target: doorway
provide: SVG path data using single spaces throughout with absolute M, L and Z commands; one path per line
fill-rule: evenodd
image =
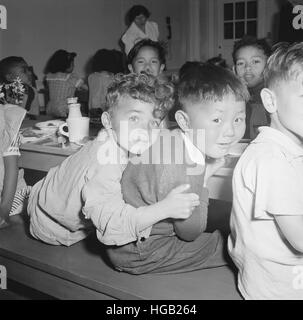
M 264 24 L 265 2 L 264 0 L 216 0 L 215 20 L 217 29 L 216 32 L 215 51 L 217 55 L 221 55 L 231 67 L 233 63 L 232 58 L 232 53 L 234 42 L 240 39 L 247 34 L 259 38 L 264 37 Z

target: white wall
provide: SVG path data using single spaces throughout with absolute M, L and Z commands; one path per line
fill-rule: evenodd
M 40 80 L 43 76 L 43 69 L 48 59 L 54 51 L 61 48 L 70 51 L 75 51 L 78 55 L 75 62 L 75 71 L 84 76 L 85 71 L 85 64 L 98 48 L 119 48 L 118 41 L 125 29 L 124 18 L 125 14 L 131 5 L 140 3 L 146 6 L 152 13 L 151 19 L 158 22 L 162 39 L 166 39 L 167 35 L 165 16 L 171 16 L 173 32 L 172 54 L 168 61 L 168 68 L 177 68 L 185 61 L 186 49 L 185 34 L 181 27 L 187 24 L 183 22 L 185 13 L 184 9 L 187 5 L 187 0 L 59 0 L 1 0 L 1 4 L 6 6 L 8 13 L 8 30 L 1 30 L 0 41 L 0 58 L 12 55 L 16 55 L 24 57 L 26 61 L 34 67 Z

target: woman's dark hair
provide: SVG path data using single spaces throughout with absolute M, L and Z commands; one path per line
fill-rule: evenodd
M 135 6 L 131 7 L 127 14 L 127 20 L 129 24 L 131 24 L 137 16 L 141 15 L 142 14 L 147 18 L 151 17 L 150 16 L 150 13 L 147 8 L 141 5 L 133 5 Z
M 130 51 L 127 57 L 128 64 L 132 64 L 133 61 L 138 54 L 142 47 L 149 47 L 153 48 L 158 52 L 158 56 L 160 61 L 160 63 L 165 65 L 166 61 L 165 57 L 166 53 L 164 48 L 162 44 L 159 42 L 154 41 L 150 39 L 142 39 L 134 45 L 132 49 Z
M 250 47 L 255 47 L 261 50 L 263 50 L 264 54 L 268 57 L 272 54 L 272 49 L 265 39 L 258 39 L 254 37 L 246 35 L 241 39 L 235 42 L 234 45 L 232 55 L 234 64 L 236 64 L 237 56 L 237 52 L 242 48 L 252 46 Z
M 45 73 L 49 73 L 66 72 L 66 71 L 70 66 L 77 54 L 73 52 L 70 53 L 64 50 L 60 49 L 55 52 L 51 57 L 48 62 L 45 69 Z

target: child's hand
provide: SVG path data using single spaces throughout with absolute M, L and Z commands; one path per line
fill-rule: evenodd
M 196 193 L 183 193 L 190 188 L 190 184 L 185 184 L 179 186 L 175 188 L 167 195 L 165 199 L 161 201 L 164 208 L 167 213 L 167 218 L 182 219 L 186 219 L 190 217 L 194 208 L 200 204 L 199 197 Z
M 224 166 L 225 162 L 225 157 L 217 159 L 212 159 L 208 158 L 206 161 L 205 175 L 204 178 L 204 187 L 206 187 L 208 183 L 209 178 L 215 174 L 218 170 Z

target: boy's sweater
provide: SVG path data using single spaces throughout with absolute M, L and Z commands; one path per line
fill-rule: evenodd
M 204 166 L 195 164 L 190 158 L 179 129 L 170 132 L 165 130 L 150 149 L 141 156 L 133 159 L 128 165 L 123 175 L 122 182 L 122 189 L 125 201 L 130 204 L 136 207 L 153 204 L 165 198 L 168 193 L 174 188 L 182 184 L 190 184 L 190 189 L 186 192 L 192 192 L 198 194 L 200 199 L 200 205 L 194 209 L 192 214 L 187 220 L 175 220 L 167 219 L 156 224 L 152 228 L 151 235 L 172 235 L 176 233 L 178 237 L 186 241 L 192 241 L 198 237 L 206 228 L 208 205 L 208 190 L 203 187 L 204 177 Z

